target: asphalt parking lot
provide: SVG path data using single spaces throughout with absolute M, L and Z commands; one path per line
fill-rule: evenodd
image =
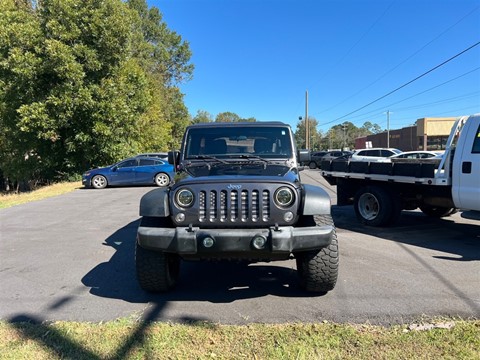
M 141 196 L 154 188 L 148 187 L 109 188 L 102 190 L 78 190 L 62 196 L 0 210 L 0 318 L 9 321 L 73 320 L 98 322 L 124 317 L 174 322 L 205 321 L 226 324 L 305 322 L 319 322 L 323 321 L 382 324 L 406 323 L 427 316 L 452 316 L 466 318 L 480 318 L 480 222 L 461 218 L 460 213 L 445 219 L 430 219 L 418 211 L 404 212 L 397 226 L 390 228 L 367 228 L 357 223 L 352 207 L 335 207 L 335 187 L 329 187 L 316 170 L 304 170 L 302 174 L 302 181 L 327 187 L 333 202 L 332 212 L 337 228 L 340 250 L 340 272 L 336 289 L 323 296 L 314 296 L 299 291 L 294 261 L 263 263 L 248 265 L 221 263 L 182 263 L 180 285 L 169 294 L 151 295 L 143 292 L 136 283 L 134 269 L 134 245 L 136 229 L 139 223 L 138 206 Z

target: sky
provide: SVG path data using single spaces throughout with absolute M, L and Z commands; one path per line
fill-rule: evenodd
M 326 132 L 330 127 L 349 121 L 359 127 L 368 121 L 379 125 L 383 129 L 397 129 L 414 124 L 417 119 L 427 117 L 461 116 L 480 112 L 480 0 L 213 0 L 147 0 L 149 5 L 159 8 L 169 29 L 177 33 L 190 44 L 195 69 L 191 80 L 180 85 L 189 112 L 194 117 L 199 110 L 209 112 L 213 117 L 222 112 L 233 112 L 244 118 L 254 117 L 259 121 L 281 121 L 290 124 L 295 132 L 300 116 L 305 117 L 307 91 L 308 95 L 308 116 L 317 119 L 319 131 Z

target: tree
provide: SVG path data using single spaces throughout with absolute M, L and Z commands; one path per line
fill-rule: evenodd
M 193 117 L 192 122 L 193 124 L 200 123 L 208 123 L 213 122 L 213 117 L 209 112 L 202 110 L 198 110 L 196 115 Z
M 372 123 L 368 121 L 364 123 L 360 129 L 361 129 L 364 134 L 363 136 L 369 135 L 372 134 L 376 134 L 382 132 L 382 131 L 381 127 L 377 124 L 372 124 Z
M 165 150 L 178 142 L 190 119 L 177 83 L 190 79 L 194 67 L 188 63 L 191 55 L 188 43 L 182 41 L 181 37 L 167 28 L 157 8 L 148 9 L 145 0 L 137 0 L 124 3 L 120 0 L 84 0 L 81 5 L 75 0 L 42 0 L 34 8 L 29 1 L 5 0 L 0 3 L 0 125 L 0 166 L 5 176 L 19 180 L 62 178 L 85 170 L 90 166 L 107 164 L 140 151 Z
M 310 150 L 318 150 L 322 148 L 321 144 L 322 134 L 317 129 L 318 125 L 318 121 L 312 117 L 308 118 L 310 145 Z M 304 119 L 300 119 L 298 123 L 297 122 L 297 127 L 295 133 L 295 138 L 297 143 L 297 147 L 304 149 L 306 148 L 306 143 L 305 139 L 306 135 L 306 128 Z
M 238 122 L 241 120 L 240 116 L 232 112 L 223 112 L 216 115 L 215 122 Z

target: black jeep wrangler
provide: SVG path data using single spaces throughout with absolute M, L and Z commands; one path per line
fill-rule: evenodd
M 167 291 L 175 285 L 178 279 L 181 260 L 199 260 L 226 259 L 252 261 L 269 261 L 295 258 L 301 286 L 308 291 L 324 293 L 334 288 L 337 279 L 339 258 L 337 238 L 331 215 L 330 197 L 322 188 L 301 183 L 298 165 L 299 161 L 292 131 L 288 125 L 280 122 L 252 122 L 248 123 L 212 123 L 192 125 L 186 129 L 180 153 L 169 153 L 169 162 L 174 163 L 177 170 L 173 186 L 156 189 L 144 195 L 140 204 L 141 223 L 138 229 L 135 255 L 137 278 L 143 290 L 154 292 Z

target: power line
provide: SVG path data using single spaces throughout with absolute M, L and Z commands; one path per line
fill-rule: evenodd
M 353 111 L 333 120 L 330 122 L 324 123 L 324 125 L 340 120 L 365 108 L 375 103 L 396 92 L 423 77 L 451 61 L 470 50 L 479 45 L 480 41 L 479 41 L 466 49 L 455 55 L 443 62 L 413 79 L 402 85 L 382 96 Z
M 373 110 L 369 111 L 365 113 L 353 116 L 350 118 L 356 118 L 364 116 L 368 116 L 368 115 L 376 112 L 379 111 L 383 112 L 385 108 L 392 108 L 393 106 L 428 92 L 445 85 L 456 80 L 472 73 L 479 70 L 480 66 L 467 72 L 448 80 L 444 82 L 427 89 L 422 91 L 403 99 L 389 104 Z
M 326 109 L 319 113 L 320 114 L 324 113 L 342 104 L 366 90 L 402 65 L 419 53 L 428 46 L 449 31 L 456 26 L 466 18 L 479 9 L 479 6 L 478 6 L 471 11 L 438 35 L 404 60 L 389 70 L 379 77 L 374 81 L 365 87 L 338 103 Z

